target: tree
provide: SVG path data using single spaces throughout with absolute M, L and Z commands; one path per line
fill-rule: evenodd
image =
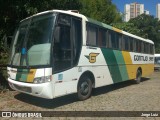
M 158 21 L 158 19 L 153 17 L 153 16 L 143 14 L 139 16 L 130 20 L 129 23 L 133 23 L 135 27 L 136 25 L 137 29 L 141 30 L 140 31 L 139 35 L 142 37 L 146 38 L 147 39 L 153 40 L 155 44 L 156 52 L 160 52 L 160 31 L 159 33 L 160 27 L 160 21 Z
M 140 30 L 132 23 L 127 22 L 124 22 L 120 23 L 112 23 L 111 25 L 117 28 L 130 33 L 133 34 L 140 36 L 141 36 L 141 30 Z
M 1 23 L 0 30 L 0 41 L 2 41 L 3 36 L 11 36 L 13 33 L 14 29 L 15 29 L 18 22 L 23 19 L 27 17 L 36 13 L 48 10 L 55 9 L 61 9 L 66 10 L 75 9 L 81 11 L 79 12 L 87 16 L 109 24 L 113 22 L 117 22 L 121 21 L 121 17 L 117 11 L 117 10 L 116 6 L 112 4 L 111 0 L 1 0 L 0 3 L 0 15 L 1 13 L 0 22 Z
M 115 5 L 113 4 L 112 4 L 111 0 L 81 0 L 82 2 L 82 6 L 83 6 L 80 10 L 81 13 L 87 16 L 102 22 L 109 24 L 116 22 L 121 22 L 122 20 L 120 14 L 117 9 Z
M 130 20 L 129 22 L 115 23 L 111 24 L 114 26 L 120 29 L 133 34 L 147 39 L 153 40 L 153 41 L 155 44 L 156 52 L 159 53 L 160 53 L 160 21 L 158 21 L 158 19 L 153 17 L 153 16 L 142 14 L 135 18 L 131 19 Z

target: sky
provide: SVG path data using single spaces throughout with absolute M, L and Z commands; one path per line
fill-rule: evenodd
M 135 2 L 142 4 L 144 4 L 144 10 L 148 10 L 150 13 L 150 15 L 152 15 L 156 17 L 156 4 L 159 3 L 160 3 L 160 0 L 112 0 L 112 3 L 116 5 L 118 10 L 123 13 L 124 13 L 124 6 L 125 4 L 129 4 Z

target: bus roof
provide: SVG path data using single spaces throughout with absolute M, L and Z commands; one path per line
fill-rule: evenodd
M 160 57 L 160 54 L 155 54 L 154 53 L 155 57 Z
M 70 10 L 65 10 L 67 11 L 63 10 L 50 10 L 42 12 L 41 12 L 33 15 L 24 19 L 19 22 L 21 22 L 30 18 L 41 15 L 45 14 L 50 13 L 56 12 L 63 13 L 71 15 L 82 18 L 87 18 L 83 15 L 75 12 L 73 12 Z
M 127 35 L 134 38 L 139 39 L 146 42 L 153 44 L 155 43 L 151 40 L 147 39 L 145 39 L 143 38 L 132 34 L 119 29 L 106 24 L 93 19 L 87 17 L 83 15 L 76 12 L 72 12 L 71 10 L 48 10 L 50 11 L 46 11 L 38 13 L 26 18 L 26 19 L 21 20 L 21 22 L 30 18 L 35 17 L 33 16 L 38 16 L 44 14 L 55 12 L 63 13 L 71 15 L 82 18 L 83 20 L 84 18 L 84 20 L 89 22 L 100 26 L 114 31 L 121 33 L 125 35 Z
M 114 31 L 121 33 L 125 35 L 127 35 L 134 38 L 139 39 L 143 41 L 148 42 L 152 44 L 153 44 L 155 43 L 151 40 L 140 37 L 127 32 L 119 29 L 106 24 L 92 19 L 91 18 L 87 18 L 87 21 L 97 25 L 101 26 L 105 28 L 107 28 Z

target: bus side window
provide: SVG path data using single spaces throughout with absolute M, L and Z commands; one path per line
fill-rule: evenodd
M 110 30 L 109 33 L 109 48 L 116 49 L 117 49 L 118 43 L 116 39 L 116 33 Z
M 144 53 L 147 53 L 148 50 L 147 49 L 148 44 L 145 42 L 144 43 Z
M 93 25 L 88 23 L 87 26 L 87 40 L 86 45 L 91 46 L 97 46 L 97 42 L 98 32 L 97 27 Z
M 108 41 L 109 43 L 108 47 L 111 48 L 112 48 L 112 44 L 111 39 L 112 41 L 111 32 L 112 31 L 108 31 Z
M 133 48 L 133 43 L 134 45 L 133 40 L 134 39 L 130 37 L 130 51 L 134 52 L 132 51 L 134 51 Z
M 123 49 L 127 51 L 129 50 L 129 37 L 128 36 L 124 36 L 123 39 L 123 45 L 124 43 L 123 47 L 124 45 Z
M 114 31 L 115 36 L 115 40 L 114 38 L 115 44 L 115 49 L 119 49 L 119 34 L 115 32 Z
M 141 42 L 141 52 L 144 53 L 145 53 L 145 42 Z
M 154 54 L 154 47 L 151 43 L 150 46 L 150 54 Z
M 149 47 L 150 49 L 149 53 L 152 54 L 152 50 L 151 43 Z
M 112 43 L 112 48 L 115 49 L 117 48 L 117 44 L 116 41 L 117 43 L 116 38 L 116 33 L 114 32 L 113 31 L 111 35 L 112 37 L 112 41 L 111 39 Z
M 104 47 L 109 48 L 109 31 L 107 29 L 105 33 L 106 38 L 105 42 L 106 40 L 106 46 Z
M 138 52 L 141 53 L 142 53 L 142 46 L 140 45 L 142 45 L 140 40 L 139 42 L 138 40 Z
M 117 47 L 120 51 L 122 48 L 122 34 L 117 33 L 117 42 L 118 40 L 117 45 Z
M 136 52 L 139 52 L 139 43 L 138 45 L 139 41 L 137 39 L 136 42 Z
M 133 37 L 133 52 L 136 52 L 136 41 Z
M 106 47 L 106 31 L 103 29 L 99 28 L 98 35 L 98 46 L 101 47 Z
M 150 45 L 151 44 L 147 43 L 147 54 L 150 54 Z

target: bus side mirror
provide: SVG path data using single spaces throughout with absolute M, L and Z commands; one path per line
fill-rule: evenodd
M 54 35 L 55 43 L 58 43 L 60 41 L 60 37 L 61 29 L 59 26 L 56 26 L 54 31 Z

